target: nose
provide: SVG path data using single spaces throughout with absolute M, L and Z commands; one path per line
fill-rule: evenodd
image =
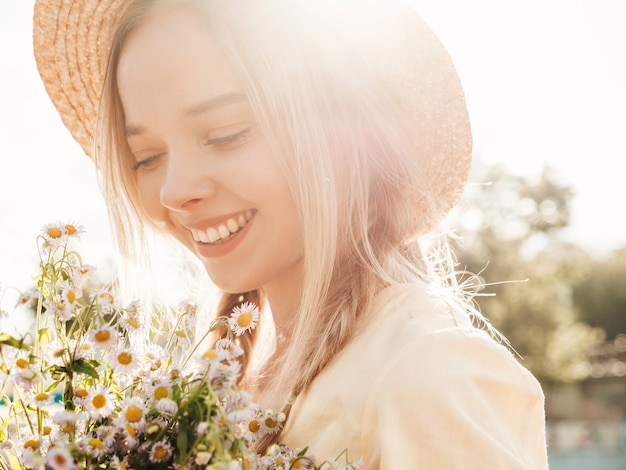
M 165 177 L 162 183 L 160 191 L 160 201 L 162 205 L 170 210 L 179 212 L 191 209 L 202 201 L 215 196 L 216 188 L 214 180 L 202 163 L 204 159 L 199 158 L 193 151 L 170 151 L 167 161 Z

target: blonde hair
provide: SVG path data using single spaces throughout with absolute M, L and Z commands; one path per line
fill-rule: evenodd
M 407 119 L 396 97 L 387 90 L 341 39 L 324 26 L 321 20 L 299 10 L 296 1 L 259 2 L 251 1 L 138 0 L 131 3 L 119 24 L 114 40 L 99 120 L 100 150 L 97 161 L 104 175 L 107 198 L 121 250 L 129 256 L 145 250 L 143 221 L 147 220 L 140 205 L 124 133 L 124 118 L 116 87 L 116 66 L 124 38 L 155 9 L 178 5 L 195 6 L 204 16 L 208 29 L 234 66 L 242 72 L 247 84 L 247 92 L 260 124 L 268 134 L 277 160 L 288 182 L 298 210 L 304 236 L 304 269 L 302 294 L 288 348 L 272 375 L 269 392 L 290 389 L 296 395 L 306 389 L 321 370 L 342 348 L 358 328 L 360 316 L 367 310 L 372 296 L 385 286 L 427 278 L 427 268 L 414 237 L 417 226 L 430 224 L 419 219 L 429 217 L 428 210 L 416 215 L 415 197 L 428 201 L 429 195 L 418 188 L 427 187 L 420 173 Z M 262 301 L 262 292 L 225 294 L 219 313 L 225 313 L 241 297 Z M 245 349 L 255 347 L 253 337 Z

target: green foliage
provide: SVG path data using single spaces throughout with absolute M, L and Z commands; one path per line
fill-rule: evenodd
M 591 325 L 603 328 L 606 332 L 608 340 L 613 340 L 620 334 L 626 333 L 626 247 L 605 258 L 597 260 L 591 260 L 573 286 L 573 297 L 575 306 L 580 318 Z
M 522 358 L 522 362 L 543 382 L 565 382 L 585 376 L 588 370 L 588 350 L 603 340 L 604 332 L 581 321 L 574 304 L 573 287 L 585 272 L 588 258 L 583 251 L 560 240 L 558 231 L 567 225 L 570 213 L 569 204 L 573 195 L 572 189 L 558 182 L 558 175 L 546 168 L 535 182 L 494 168 L 478 167 L 476 175 L 471 179 L 489 183 L 469 187 L 455 220 L 455 229 L 460 236 L 461 242 L 457 248 L 458 269 L 480 274 L 485 286 L 476 298 L 480 309 L 496 328 L 504 334 Z

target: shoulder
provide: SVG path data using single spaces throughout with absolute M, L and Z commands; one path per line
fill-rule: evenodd
M 520 363 L 507 348 L 495 341 L 489 334 L 472 326 L 460 312 L 450 311 L 447 307 L 425 294 L 409 293 L 386 314 L 383 307 L 377 322 L 403 319 L 407 324 L 378 326 L 383 332 L 382 341 L 388 345 L 384 355 L 371 375 L 363 409 L 362 443 L 373 452 L 368 456 L 371 461 L 406 463 L 410 457 L 432 465 L 447 463 L 449 468 L 458 468 L 460 457 L 469 468 L 480 468 L 489 462 L 490 468 L 545 468 L 545 442 L 543 393 L 538 382 Z M 426 308 L 420 310 L 414 302 Z M 485 460 L 487 454 L 493 461 Z

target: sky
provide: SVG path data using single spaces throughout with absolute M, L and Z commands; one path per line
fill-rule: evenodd
M 626 27 L 626 0 L 412 0 L 413 4 L 438 35 L 453 58 L 465 90 L 473 130 L 475 159 L 507 168 L 513 173 L 534 176 L 547 164 L 559 171 L 562 181 L 575 189 L 571 226 L 566 233 L 567 238 L 596 253 L 604 253 L 626 245 L 624 163 L 626 159 Z M 91 162 L 63 126 L 40 81 L 32 53 L 32 0 L 0 0 L 0 211 L 0 284 L 24 286 L 36 268 L 36 237 L 43 224 L 60 220 L 81 223 L 86 229 L 81 251 L 95 266 L 107 260 L 112 250 L 107 216 Z

